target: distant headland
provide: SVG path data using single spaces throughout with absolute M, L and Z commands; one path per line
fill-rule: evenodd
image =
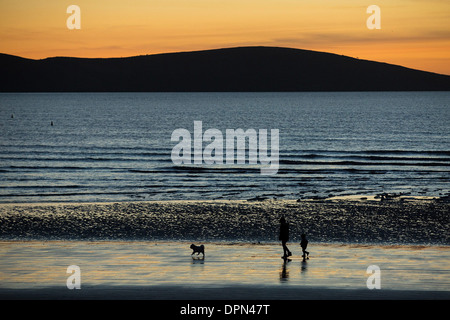
M 450 76 L 412 69 L 396 65 L 353 58 L 336 54 L 298 49 L 275 47 L 236 47 L 230 48 L 139 56 L 120 58 L 87 58 L 57 57 L 35 60 L 0 53 L 0 92 L 285 92 L 310 91 L 450 91 Z

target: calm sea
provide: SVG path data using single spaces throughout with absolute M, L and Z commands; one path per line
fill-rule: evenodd
M 195 199 L 250 199 L 256 197 L 291 199 L 348 195 L 372 195 L 384 192 L 426 196 L 438 196 L 450 193 L 450 92 L 363 92 L 359 93 L 58 93 L 0 94 L 0 202 L 104 201 Z M 270 129 L 279 129 L 279 169 L 276 175 L 261 175 L 259 165 L 242 164 L 228 165 L 175 165 L 171 158 L 172 148 L 178 143 L 171 141 L 172 131 L 183 127 L 193 135 L 195 121 L 202 121 L 203 131 L 212 128 L 220 130 L 225 135 L 226 129 L 267 129 L 270 142 Z

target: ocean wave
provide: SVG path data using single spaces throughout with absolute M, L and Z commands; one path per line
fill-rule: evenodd
M 285 160 L 281 159 L 279 162 L 280 164 L 293 165 L 327 165 L 331 166 L 338 165 L 366 166 L 377 166 L 381 165 L 386 166 L 413 166 L 411 167 L 418 166 L 440 166 L 445 167 L 450 166 L 450 163 L 432 162 L 386 162 L 352 161 L 346 160 L 348 161 L 315 161 L 293 160 Z M 410 161 L 416 159 L 407 159 Z

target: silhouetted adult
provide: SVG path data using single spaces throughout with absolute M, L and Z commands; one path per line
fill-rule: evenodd
M 280 222 L 280 232 L 279 239 L 282 243 L 284 255 L 283 257 L 286 258 L 292 255 L 291 251 L 288 248 L 286 244 L 289 240 L 289 225 L 286 221 L 284 217 L 281 217 Z
M 301 243 L 300 243 L 302 250 L 303 254 L 302 256 L 305 260 L 305 258 L 309 259 L 309 252 L 307 251 L 306 250 L 308 243 L 308 241 L 305 234 L 302 234 L 301 237 Z

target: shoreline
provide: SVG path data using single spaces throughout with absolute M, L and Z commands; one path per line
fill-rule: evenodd
M 183 239 L 151 239 L 147 240 L 137 239 L 0 239 L 0 245 L 5 244 L 28 244 L 32 243 L 53 244 L 78 243 L 76 242 L 87 243 L 107 243 L 122 244 L 145 243 L 152 245 L 161 245 L 173 243 L 182 244 L 189 246 L 195 240 Z M 358 248 L 375 248 L 392 249 L 405 248 L 413 250 L 419 250 L 429 248 L 441 249 L 445 250 L 450 249 L 450 245 L 444 244 L 398 243 L 389 243 L 337 242 L 314 242 L 314 245 L 319 246 Z M 256 241 L 224 239 L 226 240 L 211 240 L 201 241 L 201 244 L 207 245 L 240 246 L 250 246 L 273 247 L 281 246 L 279 241 Z M 299 244 L 298 241 L 291 241 L 287 243 L 288 247 L 294 246 L 298 249 Z
M 324 197 L 316 197 L 291 199 L 260 197 L 245 199 L 198 199 L 188 200 L 184 199 L 154 200 L 129 200 L 107 201 L 41 201 L 19 202 L 0 202 L 0 206 L 12 206 L 17 205 L 21 206 L 56 205 L 90 205 L 103 204 L 107 205 L 125 203 L 132 203 L 134 204 L 147 203 L 231 203 L 315 203 L 328 202 L 326 203 L 341 202 L 347 202 L 378 203 L 385 202 L 383 203 L 408 202 L 419 202 L 424 201 L 441 202 L 445 203 L 450 201 L 450 195 L 434 196 L 411 195 L 405 194 L 391 194 L 386 193 L 382 194 L 358 194 Z M 388 196 L 383 200 L 381 195 Z

